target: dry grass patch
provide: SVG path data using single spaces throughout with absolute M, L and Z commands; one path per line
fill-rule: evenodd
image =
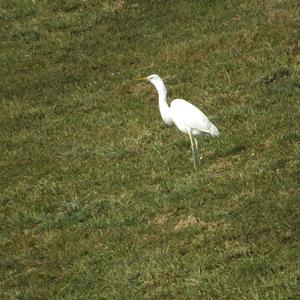
M 169 221 L 171 216 L 172 216 L 172 213 L 168 213 L 166 214 L 156 216 L 153 220 L 152 220 L 148 222 L 149 225 L 153 224 L 154 225 L 164 225 Z
M 223 229 L 229 225 L 224 222 L 225 221 L 220 220 L 217 222 L 208 222 L 201 220 L 190 214 L 185 218 L 178 221 L 174 228 L 175 231 L 179 231 L 193 226 L 198 226 L 205 230 L 213 232 L 214 231 L 221 227 Z
M 110 13 L 115 14 L 120 12 L 124 9 L 125 1 L 123 0 L 116 0 L 114 1 L 106 1 L 102 4 L 103 6 L 103 8 L 102 8 L 105 13 Z

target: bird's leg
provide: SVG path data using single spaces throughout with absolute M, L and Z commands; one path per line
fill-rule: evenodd
M 194 147 L 193 138 L 191 134 L 190 130 L 188 130 L 189 138 L 190 136 L 191 146 L 193 158 L 194 166 L 195 170 L 196 169 L 196 165 L 195 154 Z
M 196 138 L 194 138 L 194 140 L 197 152 L 199 160 L 202 160 L 202 155 L 199 155 L 199 153 L 198 142 Z
M 199 153 L 198 142 L 196 138 L 194 138 L 194 141 L 197 154 L 197 160 L 199 157 Z

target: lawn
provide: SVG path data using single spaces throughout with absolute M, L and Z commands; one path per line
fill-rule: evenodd
M 300 49 L 299 38 L 300 4 L 292 0 L 246 1 L 170 0 L 52 0 L 3 0 L 0 7 L 0 299 L 295 299 L 299 299 L 300 257 L 299 206 L 300 132 Z M 165 126 L 159 113 L 157 93 L 150 83 L 136 80 L 154 73 L 159 74 L 167 85 L 169 99 L 184 98 L 199 107 L 221 131 L 219 139 L 205 137 L 198 139 L 203 160 L 194 171 L 189 138 L 174 127 Z

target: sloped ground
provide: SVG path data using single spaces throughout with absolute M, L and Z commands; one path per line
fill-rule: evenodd
M 1 76 L 0 89 L 0 192 L 1 196 L 0 241 L 0 295 L 2 299 L 294 299 L 300 296 L 297 290 L 299 252 L 299 99 L 300 91 L 299 4 L 295 1 L 82 1 L 16 1 L 0 2 L 0 72 Z M 135 80 L 152 73 L 160 74 L 165 80 L 170 98 L 183 97 L 201 108 L 220 129 L 220 139 L 205 138 L 199 139 L 203 159 L 197 172 L 193 170 L 189 140 L 174 128 L 166 128 L 160 119 L 156 93 L 152 85 Z

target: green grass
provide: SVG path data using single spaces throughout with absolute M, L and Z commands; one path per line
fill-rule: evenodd
M 3 0 L 0 5 L 0 127 L 0 227 L 0 299 L 295 299 L 299 297 L 299 198 L 299 153 L 299 106 L 300 86 L 299 1 L 195 1 L 97 0 L 49 1 Z M 159 114 L 157 95 L 152 85 L 135 80 L 155 72 L 165 79 L 170 98 L 183 97 L 200 107 L 220 129 L 220 139 L 205 138 L 199 139 L 203 159 L 197 171 L 193 170 L 189 139 L 174 128 L 165 127 Z

